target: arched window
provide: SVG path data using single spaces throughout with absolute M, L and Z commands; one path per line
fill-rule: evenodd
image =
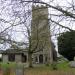
M 39 56 L 39 63 L 43 63 L 43 55 L 41 53 Z
M 15 54 L 8 54 L 8 59 L 10 62 L 14 62 L 15 60 Z
M 27 55 L 22 54 L 22 62 L 27 62 Z

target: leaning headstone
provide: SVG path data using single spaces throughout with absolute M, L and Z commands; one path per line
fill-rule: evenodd
M 16 67 L 16 73 L 14 74 L 19 75 L 24 75 L 24 69 L 22 65 L 18 64 Z
M 70 63 L 69 61 L 69 66 L 75 68 L 75 61 L 71 61 Z

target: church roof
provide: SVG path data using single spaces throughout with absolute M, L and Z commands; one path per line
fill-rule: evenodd
M 12 53 L 17 54 L 21 54 L 25 52 L 28 52 L 24 49 L 8 49 L 4 51 L 1 51 L 1 54 L 7 54 Z

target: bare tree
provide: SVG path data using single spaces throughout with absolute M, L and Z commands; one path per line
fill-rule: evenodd
M 18 0 L 20 1 L 15 0 L 11 1 L 13 0 L 8 1 L 8 0 L 7 1 L 3 0 L 2 2 L 1 0 L 1 5 L 3 5 L 1 8 L 1 16 L 5 11 L 5 14 L 10 16 L 8 20 L 5 20 L 8 18 L 1 18 L 0 21 L 2 23 L 7 24 L 8 22 L 9 26 L 8 27 L 1 31 L 0 33 L 9 29 L 11 30 L 12 28 L 13 27 L 24 23 L 25 24 L 29 18 L 30 17 L 32 16 L 29 15 L 31 11 L 31 9 L 27 9 L 32 7 L 31 3 L 32 4 L 33 3 L 34 4 L 40 4 L 45 5 L 49 8 L 51 12 L 49 13 L 50 17 L 50 19 L 49 19 L 52 26 L 56 27 L 52 29 L 54 30 L 58 26 L 61 28 L 59 29 L 64 28 L 66 28 L 63 30 L 67 29 L 72 30 L 73 25 L 75 17 L 74 16 L 74 4 L 75 4 L 73 0 L 70 2 L 69 2 L 66 0 L 66 5 L 64 6 L 65 5 L 62 6 L 58 3 L 55 3 L 55 1 L 56 0 L 53 0 L 48 3 L 44 2 L 45 1 L 37 0 L 38 1 L 34 0 Z M 17 24 L 15 24 L 15 20 L 18 20 L 16 19 L 20 19 Z M 63 25 L 62 22 L 66 22 L 68 22 Z M 5 5 L 2 3 L 7 3 Z M 11 10 L 9 13 L 10 8 Z M 25 18 L 24 19 L 24 20 L 21 19 Z M 54 2 L 55 4 L 54 6 Z M 29 5 L 30 3 L 30 7 Z M 56 12 L 58 13 L 55 13 Z M 3 25 L 2 26 L 3 28 Z
M 31 58 L 33 53 L 37 52 L 42 49 L 45 44 L 41 46 L 41 49 L 37 49 L 38 45 L 39 45 L 38 42 L 39 44 L 38 34 L 37 35 L 37 41 L 35 46 L 33 47 L 35 48 L 32 48 L 31 33 L 31 21 L 32 15 L 31 17 L 32 11 L 32 7 L 33 3 L 35 5 L 39 4 L 37 5 L 43 5 L 49 8 L 49 19 L 50 29 L 52 33 L 51 35 L 54 36 L 58 35 L 64 31 L 71 30 L 69 31 L 75 30 L 71 28 L 74 26 L 75 16 L 75 2 L 72 0 L 70 3 L 68 0 L 64 0 L 66 1 L 66 3 L 65 7 L 63 3 L 62 7 L 58 1 L 56 3 L 55 1 L 57 0 L 51 0 L 49 1 L 51 2 L 47 3 L 41 0 L 9 0 L 11 1 L 7 0 L 1 0 L 0 3 L 0 7 L 1 5 L 0 10 L 1 8 L 0 13 L 0 39 L 4 40 L 5 41 L 14 41 L 16 44 L 16 40 L 18 40 L 19 41 L 17 37 L 17 34 L 21 36 L 23 36 L 23 40 L 22 40 L 24 43 L 28 48 L 28 52 L 29 56 L 30 66 L 32 66 L 31 63 L 32 65 L 32 60 Z M 4 34 L 10 35 L 10 37 L 8 38 L 3 38 Z M 38 31 L 36 32 L 38 33 Z

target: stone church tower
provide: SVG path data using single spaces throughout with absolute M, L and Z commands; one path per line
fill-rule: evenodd
M 34 61 L 38 63 L 51 63 L 53 60 L 52 50 L 51 47 L 51 43 L 50 30 L 48 18 L 48 8 L 45 6 L 40 5 L 42 6 L 35 5 L 37 6 L 33 6 L 32 9 L 32 17 L 31 32 L 32 46 L 32 47 L 36 49 L 34 52 L 33 57 L 34 59 L 35 57 Z

